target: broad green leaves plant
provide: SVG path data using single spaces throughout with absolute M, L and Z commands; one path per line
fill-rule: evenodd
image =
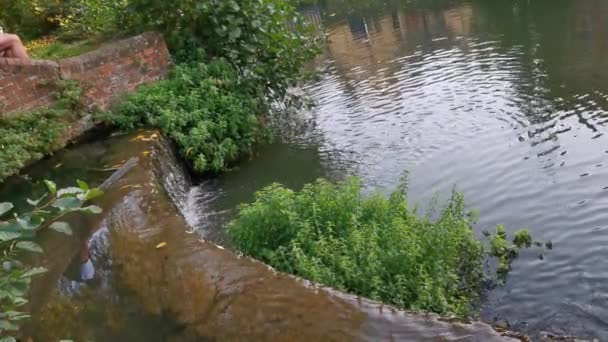
M 471 226 L 473 216 L 466 212 L 462 195 L 456 192 L 435 220 L 419 216 L 409 208 L 403 190 L 396 191 L 387 198 L 377 194 L 363 199 L 358 179 L 352 178 L 345 183 L 334 184 L 321 180 L 304 187 L 303 191 L 295 192 L 278 185 L 272 185 L 257 193 L 255 202 L 241 207 L 235 220 L 229 225 L 228 236 L 239 250 L 276 268 L 331 287 L 394 305 L 399 308 L 465 316 L 474 314 L 473 304 L 480 293 L 484 279 L 483 263 L 491 254 L 502 259 L 505 252 L 518 249 L 507 245 L 501 230 L 497 239 L 492 239 L 491 252 L 474 235 Z M 513 260 L 505 257 L 504 261 L 508 263 Z
M 246 85 L 239 78 L 236 70 L 227 61 L 217 60 L 208 64 L 196 63 L 185 65 L 178 65 L 167 80 L 140 89 L 134 94 L 128 97 L 114 112 L 105 115 L 106 120 L 124 129 L 130 129 L 141 126 L 150 126 L 158 128 L 177 143 L 180 152 L 197 172 L 220 172 L 239 158 L 251 153 L 254 145 L 263 140 L 267 135 L 261 124 L 259 101 L 250 97 L 243 89 Z
M 29 268 L 19 260 L 22 253 L 43 253 L 43 249 L 32 240 L 41 229 L 51 229 L 61 233 L 71 235 L 72 231 L 68 223 L 60 220 L 63 216 L 71 212 L 94 213 L 102 212 L 99 207 L 90 205 L 85 207 L 86 202 L 102 195 L 101 191 L 95 188 L 91 188 L 85 183 L 79 180 L 78 187 L 58 189 L 54 182 L 46 180 L 44 182 L 48 193 L 35 200 L 26 200 L 32 209 L 24 213 L 19 214 L 15 213 L 13 203 L 0 203 L 0 263 L 2 267 L 0 271 L 0 337 L 8 341 L 15 340 L 10 335 L 19 329 L 19 322 L 30 316 L 19 310 L 27 302 L 26 296 L 32 278 L 47 271 L 42 267 Z

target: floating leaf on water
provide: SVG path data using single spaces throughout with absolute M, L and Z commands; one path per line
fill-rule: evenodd
M 158 249 L 165 247 L 167 244 L 166 242 L 162 242 L 158 244 L 157 244 L 155 248 Z

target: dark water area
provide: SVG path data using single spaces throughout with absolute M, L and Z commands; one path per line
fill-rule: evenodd
M 509 232 L 528 227 L 535 239 L 553 242 L 553 251 L 530 250 L 520 254 L 504 286 L 490 291 L 481 306 L 481 318 L 532 334 L 542 331 L 608 340 L 608 272 L 603 262 L 608 253 L 608 145 L 607 127 L 608 117 L 608 2 L 599 0 L 555 1 L 421 1 L 415 2 L 329 1 L 303 9 L 309 19 L 328 33 L 328 43 L 319 64 L 326 71 L 303 89 L 317 104 L 311 111 L 300 114 L 309 127 L 266 150 L 239 169 L 194 189 L 187 207 L 192 216 L 205 211 L 205 219 L 194 222 L 201 234 L 222 243 L 222 228 L 237 204 L 252 198 L 252 192 L 275 180 L 297 188 L 320 175 L 339 180 L 350 174 L 360 176 L 366 189 L 387 192 L 397 186 L 404 172 L 409 172 L 410 200 L 424 206 L 437 195 L 441 199 L 448 197 L 454 186 L 465 195 L 468 206 L 480 210 L 477 233 L 503 223 Z

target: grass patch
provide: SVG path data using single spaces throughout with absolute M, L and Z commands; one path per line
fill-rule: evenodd
M 491 252 L 475 236 L 471 228 L 473 216 L 465 211 L 463 196 L 456 192 L 435 220 L 419 216 L 409 208 L 403 191 L 396 191 L 387 198 L 378 194 L 366 198 L 362 197 L 359 179 L 352 178 L 345 182 L 336 184 L 321 180 L 304 187 L 303 191 L 295 192 L 278 185 L 272 185 L 257 193 L 255 202 L 241 207 L 236 218 L 228 227 L 228 236 L 239 250 L 276 268 L 337 289 L 391 304 L 403 309 L 467 316 L 475 315 L 474 304 L 479 295 L 486 276 L 483 271 L 484 261 L 494 253 L 500 258 L 499 251 L 493 247 Z M 500 241 L 505 253 L 513 250 L 501 234 Z
M 78 56 L 95 49 L 101 45 L 99 41 L 91 39 L 92 40 L 84 40 L 66 43 L 52 36 L 42 38 L 27 42 L 25 46 L 31 58 L 36 59 L 59 59 Z

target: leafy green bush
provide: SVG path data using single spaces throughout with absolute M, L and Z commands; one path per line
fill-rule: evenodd
M 129 0 L 128 10 L 132 15 L 132 27 L 136 30 L 150 28 L 162 31 L 175 52 L 183 50 L 175 55 L 191 60 L 197 47 L 202 48 L 207 56 L 225 59 L 237 67 L 243 75 L 257 79 L 264 91 L 271 90 L 267 94 L 278 97 L 282 96 L 289 85 L 297 80 L 304 63 L 312 58 L 319 52 L 317 41 L 288 0 L 204 0 L 200 1 L 182 0 L 173 1 L 157 0 Z
M 235 246 L 245 254 L 259 259 L 282 271 L 288 272 L 325 285 L 407 309 L 428 311 L 463 316 L 471 314 L 474 302 L 480 292 L 483 278 L 483 262 L 488 253 L 481 242 L 476 239 L 471 228 L 471 216 L 465 212 L 463 196 L 456 192 L 435 221 L 418 217 L 408 206 L 403 191 L 396 191 L 387 198 L 377 194 L 367 198 L 362 198 L 359 180 L 352 178 L 346 182 L 335 185 L 323 180 L 307 185 L 299 193 L 274 184 L 257 193 L 255 203 L 241 206 L 236 219 L 228 226 L 228 235 Z
M 104 115 L 105 119 L 123 129 L 130 129 L 142 126 L 156 127 L 176 142 L 182 155 L 188 160 L 196 171 L 201 172 L 209 171 L 214 172 L 220 171 L 238 158 L 251 152 L 253 146 L 267 135 L 261 124 L 259 100 L 250 97 L 245 91 L 248 87 L 246 82 L 240 80 L 235 69 L 227 62 L 218 60 L 207 64 L 178 65 L 168 79 L 149 86 L 143 87 L 134 94 L 130 95 L 114 112 Z
M 7 177 L 16 173 L 28 162 L 39 159 L 61 147 L 59 143 L 60 138 L 65 129 L 66 125 L 81 108 L 81 90 L 77 82 L 70 81 L 59 81 L 55 84 L 50 86 L 58 87 L 56 102 L 51 108 L 44 108 L 30 112 L 17 114 L 12 117 L 0 119 L 0 181 Z
M 21 214 L 14 213 L 11 218 L 1 219 L 9 215 L 13 209 L 13 204 L 8 202 L 0 203 L 0 261 L 1 265 L 0 272 L 0 339 L 8 341 L 16 341 L 8 335 L 19 329 L 19 322 L 29 317 L 29 315 L 19 310 L 27 301 L 26 296 L 32 277 L 47 271 L 42 267 L 31 268 L 24 265 L 19 259 L 23 252 L 43 253 L 42 248 L 32 240 L 41 229 L 51 229 L 71 236 L 72 232 L 68 223 L 58 220 L 70 212 L 80 212 L 92 214 L 100 213 L 101 209 L 96 206 L 83 206 L 87 202 L 103 194 L 99 189 L 91 188 L 84 182 L 78 180 L 78 187 L 72 187 L 58 190 L 55 184 L 50 181 L 44 181 L 48 191 L 44 196 L 34 200 L 27 199 L 28 204 L 34 208 L 28 212 Z

